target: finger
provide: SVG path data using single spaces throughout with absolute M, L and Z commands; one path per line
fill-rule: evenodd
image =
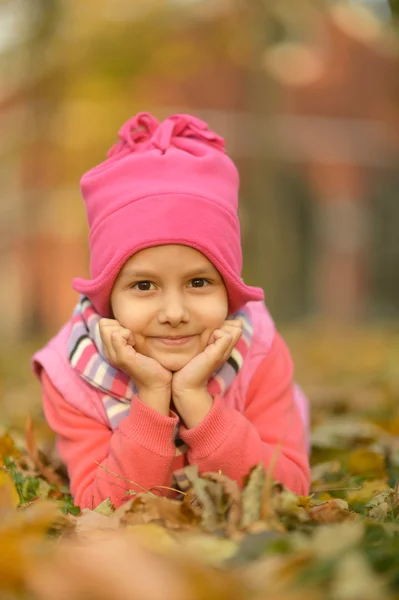
M 101 318 L 99 322 L 99 325 L 100 329 L 105 329 L 111 327 L 119 326 L 120 328 L 120 323 L 115 319 Z
M 233 350 L 236 345 L 242 334 L 242 329 L 237 327 L 232 327 L 227 330 L 225 330 L 231 337 L 230 343 L 229 344 L 224 353 L 223 357 L 223 361 L 226 361 L 230 357 Z
M 228 333 L 229 333 L 238 340 L 242 334 L 243 330 L 242 327 L 240 327 L 225 325 L 222 330 Z
M 231 334 L 221 329 L 214 331 L 214 335 L 215 341 L 209 348 L 211 348 L 213 356 L 222 360 L 225 354 L 228 350 L 232 342 L 233 338 Z
M 123 365 L 127 364 L 127 357 L 131 358 L 136 354 L 132 346 L 128 344 L 128 340 L 131 334 L 130 330 L 125 329 L 121 329 L 120 331 L 113 332 L 111 335 L 111 341 L 116 357 L 116 364 Z
M 235 345 L 238 341 L 242 335 L 243 331 L 242 327 L 232 327 L 228 329 L 228 332 L 232 335 L 233 339 L 233 345 Z
M 236 331 L 242 332 L 243 326 L 242 321 L 237 319 L 235 320 L 226 320 L 222 326 L 221 325 L 220 330 L 236 335 Z M 209 345 L 213 343 L 215 343 L 216 339 L 213 331 L 209 338 L 207 345 Z M 241 334 L 241 332 L 237 338 L 238 339 Z
M 119 325 L 115 326 L 104 329 L 103 333 L 104 353 L 107 359 L 115 365 L 118 366 L 119 362 L 119 358 L 117 348 L 114 341 L 124 340 L 123 344 L 126 345 L 127 343 L 126 338 L 129 338 L 131 332 L 128 330 L 123 328 Z
M 134 337 L 132 333 L 129 329 L 121 327 L 120 328 L 120 333 L 122 338 L 126 340 L 127 344 L 131 345 L 132 347 L 134 344 Z
M 235 345 L 240 338 L 243 332 L 243 330 L 242 326 L 238 327 L 237 326 L 233 326 L 225 325 L 223 328 L 224 331 L 228 333 L 233 337 L 234 343 Z
M 226 324 L 226 322 L 222 328 L 222 330 L 229 333 L 233 336 L 236 341 L 239 339 L 242 334 L 243 330 L 242 324 L 236 325 L 234 325 Z
M 118 328 L 120 327 L 115 327 L 109 328 L 111 327 L 100 329 L 100 336 L 103 344 L 104 354 L 106 359 L 111 362 L 115 364 L 116 358 L 115 351 L 111 340 L 111 336 L 113 332 L 117 332 Z
M 226 319 L 224 323 L 224 325 L 229 325 L 242 328 L 243 326 L 242 320 L 238 319 Z

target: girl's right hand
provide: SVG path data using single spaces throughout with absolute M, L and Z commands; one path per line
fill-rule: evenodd
M 172 373 L 162 366 L 156 360 L 139 353 L 134 348 L 134 337 L 131 331 L 121 326 L 117 320 L 104 318 L 99 321 L 100 336 L 103 342 L 105 358 L 114 366 L 128 375 L 133 381 L 137 387 L 140 400 L 163 414 L 168 415 L 171 396 Z

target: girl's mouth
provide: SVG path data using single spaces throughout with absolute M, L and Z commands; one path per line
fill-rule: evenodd
M 173 346 L 178 346 L 186 344 L 194 338 L 194 336 L 190 335 L 192 336 L 176 337 L 154 337 L 153 339 L 163 344 Z

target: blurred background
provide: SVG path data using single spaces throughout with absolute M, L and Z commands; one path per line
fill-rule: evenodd
M 383 0 L 331 1 L 319 0 L 0 0 L 0 271 L 1 357 L 0 382 L 12 373 L 15 379 L 29 378 L 28 352 L 55 332 L 70 315 L 78 296 L 70 287 L 74 276 L 88 276 L 87 228 L 78 179 L 88 169 L 105 158 L 106 151 L 116 140 L 119 126 L 137 111 L 151 111 L 160 119 L 174 112 L 190 112 L 200 117 L 226 138 L 227 146 L 241 173 L 241 217 L 246 283 L 263 286 L 267 304 L 279 327 L 292 331 L 316 322 L 346 331 L 376 323 L 388 328 L 399 320 L 399 205 L 396 198 L 399 181 L 399 2 Z M 16 347 L 27 349 L 22 363 L 15 358 Z

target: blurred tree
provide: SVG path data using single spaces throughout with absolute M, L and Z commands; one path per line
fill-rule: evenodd
M 395 17 L 398 17 L 399 15 L 399 0 L 389 0 L 389 3 L 392 11 Z

